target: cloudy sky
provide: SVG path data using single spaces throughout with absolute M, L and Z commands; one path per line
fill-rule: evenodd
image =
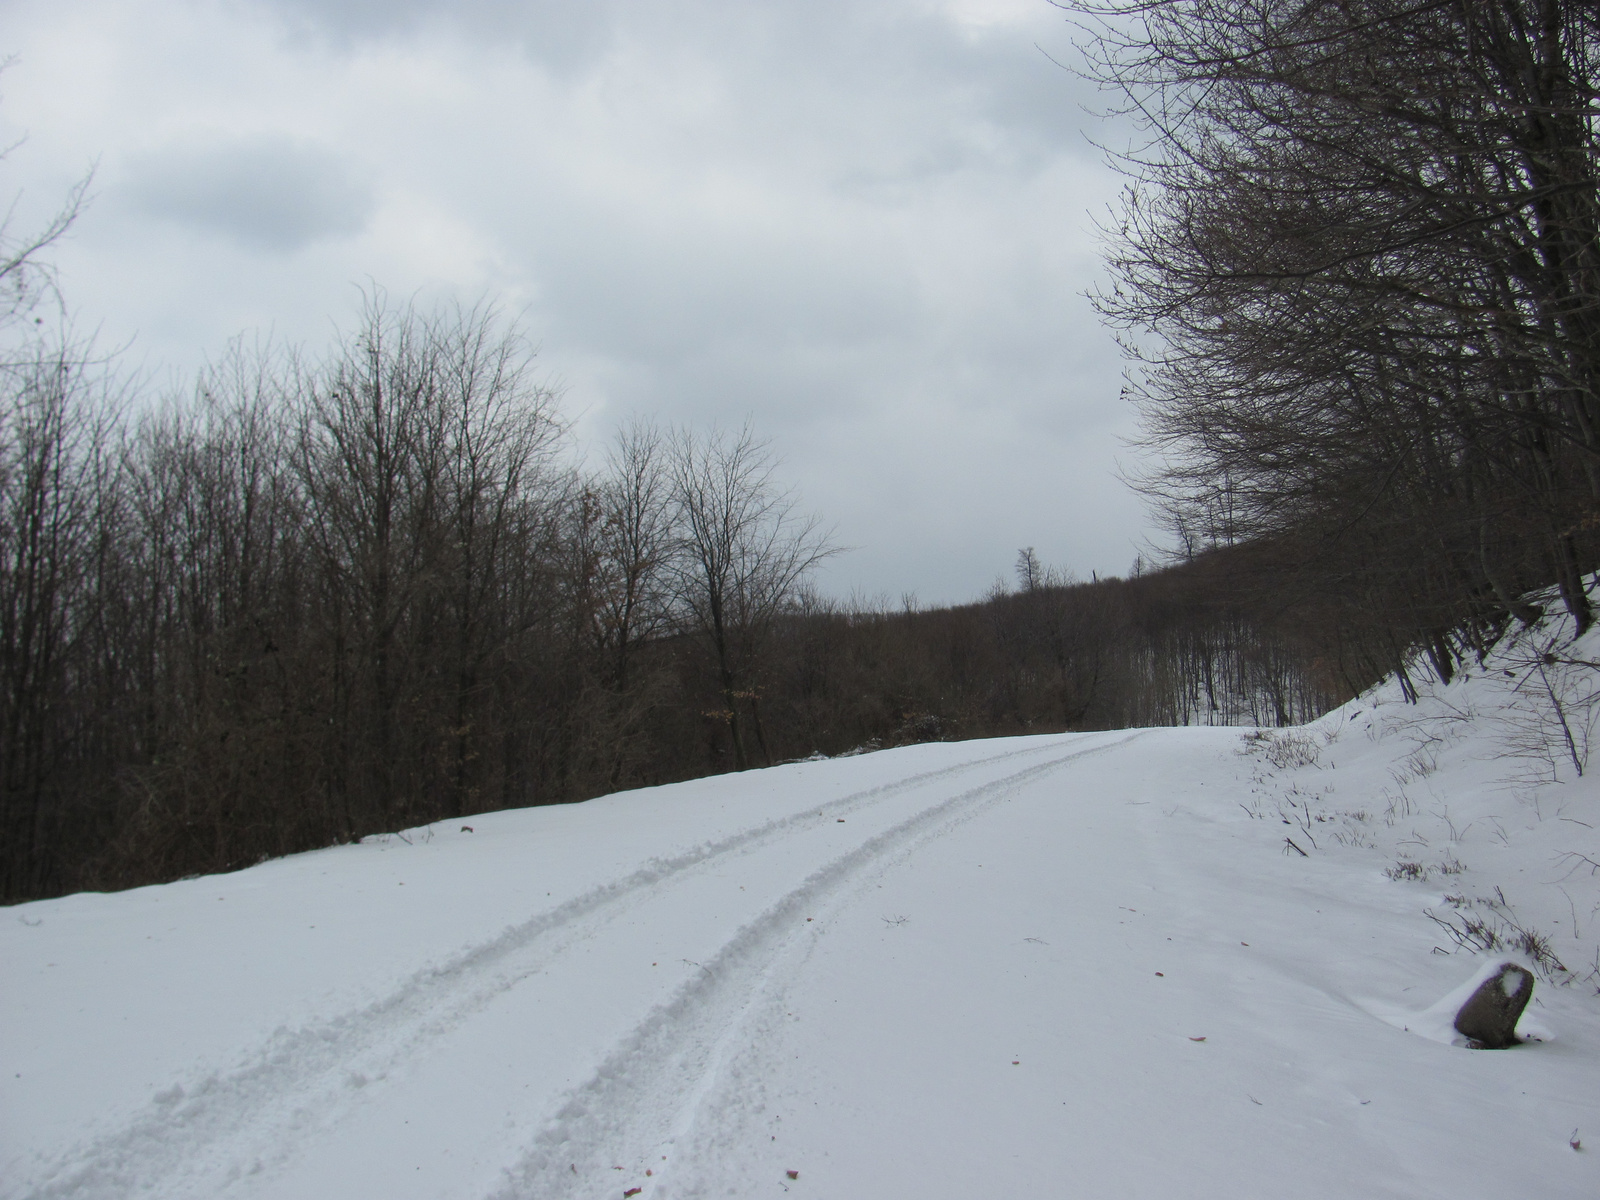
M 0 0 L 0 52 L 14 60 L 0 80 L 0 136 L 22 141 L 0 165 L 0 184 L 20 226 L 40 219 L 93 166 L 93 205 L 53 257 L 75 319 L 158 380 L 181 380 L 243 330 L 320 348 L 352 317 L 359 285 L 374 280 L 395 296 L 493 298 L 521 319 L 589 454 L 630 414 L 699 425 L 753 422 L 785 459 L 784 476 L 853 550 L 831 562 L 820 582 L 831 594 L 954 603 L 978 597 L 1025 545 L 1064 570 L 1124 573 L 1149 532 L 1140 503 L 1117 478 L 1134 421 L 1119 399 L 1121 359 L 1083 297 L 1100 273 L 1095 225 L 1119 187 L 1095 148 L 1094 92 L 1051 61 L 1073 59 L 1071 26 L 1042 0 Z

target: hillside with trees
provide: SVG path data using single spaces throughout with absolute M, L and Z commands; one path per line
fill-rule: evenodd
M 0 676 L 4 699 L 5 896 L 12 899 L 237 868 L 268 857 L 479 811 L 577 800 L 620 788 L 909 741 L 1136 724 L 1301 720 L 1353 685 L 1310 669 L 1305 647 L 1233 605 L 1204 566 L 1074 585 L 1021 555 L 1018 588 L 959 609 L 853 609 L 815 595 L 806 572 L 832 550 L 824 530 L 776 480 L 773 453 L 752 431 L 625 428 L 595 472 L 573 466 L 555 396 L 535 379 L 530 348 L 488 309 L 417 312 L 372 301 L 354 332 L 319 360 L 235 348 L 187 397 L 140 403 L 72 348 L 41 342 L 7 370 Z

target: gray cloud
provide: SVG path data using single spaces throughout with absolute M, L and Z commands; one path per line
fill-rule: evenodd
M 788 478 L 857 551 L 830 562 L 821 584 L 834 594 L 917 592 L 925 602 L 972 599 L 1029 544 L 1049 563 L 1087 573 L 1125 570 L 1146 528 L 1138 501 L 1115 477 L 1132 414 L 1119 400 L 1120 357 L 1082 296 L 1100 273 L 1089 218 L 1117 188 L 1083 130 L 1086 87 L 1039 52 L 1070 56 L 1067 26 L 1043 0 L 810 0 L 805 4 L 753 4 L 745 0 L 246 0 L 145 0 L 135 20 L 114 0 L 83 0 L 97 15 L 70 25 L 50 0 L 17 0 L 19 53 L 3 110 L 30 130 L 29 156 L 63 139 L 67 166 L 105 155 L 102 196 L 59 261 L 73 301 L 157 362 L 190 367 L 244 328 L 319 347 L 350 311 L 356 281 L 375 279 L 396 295 L 494 297 L 522 316 L 590 452 L 627 415 L 734 426 L 749 416 L 786 459 Z M 317 137 L 167 141 L 197 113 Z
M 248 247 L 286 254 L 325 238 L 354 235 L 364 228 L 374 207 L 373 190 L 336 151 L 281 135 L 258 135 L 249 137 L 190 140 L 138 156 L 129 163 L 120 189 L 129 204 L 142 213 L 223 234 Z
M 252 0 L 256 6 L 285 20 L 294 34 L 319 38 L 345 48 L 376 39 L 394 39 L 437 29 L 463 33 L 487 43 L 515 42 L 527 57 L 561 75 L 581 70 L 606 50 L 611 38 L 611 19 L 607 4 L 596 0 L 455 0 L 443 4 L 436 0 Z

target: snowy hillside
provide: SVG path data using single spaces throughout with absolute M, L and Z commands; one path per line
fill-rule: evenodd
M 1600 1192 L 1600 805 L 1585 753 L 1600 709 L 1588 694 L 1600 638 L 1565 647 L 1553 629 L 1531 631 L 1485 664 L 1408 705 L 1392 683 L 1301 730 L 1167 729 L 926 745 L 628 793 L 568 807 L 497 813 L 171 885 L 25 904 L 0 913 L 0 1197 L 347 1200 L 675 1197 L 1593 1197 Z M 1505 956 L 1529 959 L 1540 980 L 1515 1050 L 1475 1052 L 1453 1044 L 1445 998 Z

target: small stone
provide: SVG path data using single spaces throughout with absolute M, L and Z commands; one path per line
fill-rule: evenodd
M 1515 963 L 1507 962 L 1481 984 L 1462 1006 L 1454 1020 L 1454 1028 L 1465 1037 L 1472 1048 L 1505 1049 L 1518 1044 L 1515 1027 L 1532 994 L 1534 978 L 1531 972 Z

